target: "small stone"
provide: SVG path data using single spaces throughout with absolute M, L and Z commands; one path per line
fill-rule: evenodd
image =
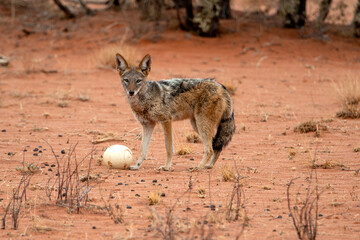
M 61 150 L 61 154 L 65 154 L 66 153 L 65 150 Z
M 49 164 L 47 163 L 44 164 L 45 166 L 49 166 Z
M 116 197 L 114 196 L 110 196 L 110 199 L 114 199 Z
M 131 189 L 131 192 L 134 192 L 136 190 Z
M 126 186 L 130 185 L 126 183 L 125 186 Z
M 190 161 L 194 161 L 194 158 L 190 158 Z
M 55 167 L 57 165 L 53 164 L 49 167 Z
M 160 193 L 162 194 L 159 196 L 164 197 L 166 196 L 165 193 Z
M 322 217 L 323 217 L 323 214 L 320 214 L 317 216 Z
M 6 129 L 2 129 L 2 132 L 6 132 Z
M 116 185 L 122 185 L 124 184 L 120 182 Z
M 59 137 L 63 137 L 60 133 L 58 136 Z
M 130 206 L 125 207 L 128 209 L 132 209 L 132 207 Z
M 53 171 L 50 167 L 48 170 L 49 171 Z
M 135 194 L 136 197 L 140 197 L 140 195 L 139 194 Z
M 36 152 L 40 149 L 37 148 L 34 148 L 33 151 Z
M 33 153 L 33 156 L 38 156 L 38 153 Z
M 213 211 L 217 210 L 216 209 L 216 206 L 214 205 L 210 205 L 210 209 Z
M 151 182 L 153 183 L 157 183 L 157 180 L 156 179 Z
M 96 229 L 96 226 L 92 226 L 92 229 Z
M 145 182 L 144 178 L 143 180 L 142 178 L 141 182 Z
M 279 214 L 277 218 L 279 219 L 282 219 L 282 216 L 280 215 Z

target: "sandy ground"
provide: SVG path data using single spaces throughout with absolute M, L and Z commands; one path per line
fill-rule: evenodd
M 345 120 L 334 117 L 340 106 L 333 84 L 351 74 L 360 75 L 360 41 L 347 36 L 348 28 L 321 37 L 308 30 L 310 38 L 301 38 L 297 30 L 283 29 L 274 23 L 241 18 L 241 22 L 233 20 L 224 21 L 221 37 L 211 39 L 202 38 L 177 30 L 163 29 L 162 25 L 148 31 L 140 39 L 133 38 L 131 29 L 117 12 L 99 12 L 95 17 L 84 16 L 71 21 L 40 15 L 29 17 L 21 12 L 12 24 L 8 15 L 3 15 L 0 22 L 0 53 L 10 58 L 10 66 L 0 68 L 0 211 L 1 215 L 22 175 L 16 169 L 23 161 L 43 167 L 33 177 L 27 193 L 28 200 L 21 214 L 19 230 L 12 230 L 9 217 L 5 230 L 0 231 L 0 238 L 23 239 L 127 239 L 161 238 L 161 232 L 166 226 L 166 212 L 173 209 L 173 232 L 184 239 L 204 237 L 207 233 L 215 239 L 234 239 L 240 232 L 245 219 L 245 227 L 241 239 L 293 239 L 297 237 L 289 213 L 286 194 L 287 185 L 292 178 L 299 177 L 290 194 L 300 202 L 305 200 L 304 189 L 308 184 L 311 160 L 315 158 L 317 164 L 331 163 L 334 167 L 317 169 L 319 191 L 323 191 L 319 200 L 318 239 L 360 239 L 360 177 L 352 171 L 360 168 L 360 155 L 352 149 L 360 146 L 360 120 Z M 99 51 L 128 38 L 130 43 L 126 48 L 137 49 L 139 58 L 146 53 L 152 54 L 153 64 L 149 78 L 153 80 L 176 77 L 215 77 L 218 81 L 236 88 L 233 98 L 237 130 L 232 140 L 213 169 L 189 172 L 187 168 L 197 166 L 202 156 L 202 143 L 187 143 L 185 135 L 192 130 L 189 121 L 175 122 L 174 133 L 175 148 L 188 147 L 193 151 L 188 155 L 173 157 L 173 172 L 158 172 L 157 168 L 164 164 L 166 155 L 162 130 L 159 126 L 155 129 L 150 146 L 148 158 L 139 171 L 115 170 L 96 164 L 106 147 L 115 144 L 124 144 L 134 152 L 134 159 L 139 155 L 141 127 L 134 119 L 120 83 L 117 72 L 109 68 L 100 68 L 98 60 Z M 76 152 L 77 159 L 86 158 L 80 167 L 82 176 L 87 170 L 88 156 L 93 147 L 91 140 L 110 132 L 123 140 L 96 144 L 90 172 L 98 178 L 91 182 L 88 205 L 78 214 L 63 206 L 56 205 L 54 196 L 49 201 L 44 189 L 49 179 L 54 175 L 57 163 L 48 143 L 60 157 L 77 143 Z M 234 160 L 238 166 L 245 198 L 239 221 L 227 221 L 225 215 L 233 188 L 233 182 L 222 181 L 221 169 L 225 166 L 234 167 Z M 302 134 L 294 132 L 295 125 L 310 120 L 320 120 L 327 130 L 320 129 L 320 136 L 315 137 L 313 133 Z M 104 199 L 108 198 L 110 192 L 113 196 L 109 201 L 112 205 L 119 204 L 124 222 L 116 225 L 104 209 Z M 153 192 L 164 193 L 157 205 L 149 206 L 148 195 Z M 134 21 L 133 26 L 140 31 L 145 24 Z M 199 197 L 198 188 L 205 188 L 205 196 Z M 192 181 L 192 189 L 187 192 L 190 177 Z

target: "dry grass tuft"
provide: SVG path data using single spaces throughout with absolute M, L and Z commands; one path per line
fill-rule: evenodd
M 231 180 L 231 182 L 235 180 L 236 175 L 233 167 L 226 165 L 222 167 L 221 170 L 222 179 L 226 182 L 230 182 Z
M 186 136 L 187 142 L 192 143 L 200 143 L 201 141 L 200 137 L 199 136 L 196 132 L 190 132 L 186 134 Z
M 109 45 L 100 49 L 98 53 L 96 54 L 95 59 L 97 64 L 101 67 L 110 68 L 108 67 L 115 69 L 116 67 L 116 59 L 115 57 L 116 53 L 120 53 L 128 62 L 128 64 L 134 65 L 138 59 L 137 60 L 138 51 L 133 47 L 129 45 L 121 44 L 112 44 L 114 45 Z
M 360 118 L 360 105 L 359 107 L 360 99 L 360 80 L 358 76 L 354 74 L 348 74 L 345 78 L 340 80 L 338 83 L 334 84 L 334 88 L 338 96 L 339 101 L 342 105 L 342 110 L 337 113 L 337 117 L 344 118 L 354 118 L 352 119 Z
M 201 198 L 205 198 L 206 196 L 206 190 L 204 186 L 199 186 L 198 191 L 198 197 Z
M 182 147 L 181 145 L 177 152 L 177 155 L 187 155 L 192 153 L 193 151 L 194 150 L 190 147 L 186 145 L 182 145 Z
M 155 205 L 160 203 L 160 194 L 157 192 L 151 192 L 148 197 L 149 205 Z

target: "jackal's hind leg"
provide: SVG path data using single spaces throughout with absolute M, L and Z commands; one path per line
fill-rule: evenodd
M 209 169 L 213 168 L 214 165 L 218 159 L 220 155 L 221 151 L 222 150 L 214 150 L 214 152 L 211 159 L 209 164 L 205 165 L 206 170 L 207 169 Z

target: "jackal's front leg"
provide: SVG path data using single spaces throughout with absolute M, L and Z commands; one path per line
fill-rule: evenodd
M 143 125 L 142 136 L 141 152 L 136 164 L 137 165 L 130 166 L 130 169 L 133 170 L 138 170 L 142 163 L 146 158 L 149 145 L 152 133 L 155 126 L 155 124 L 153 123 L 147 123 L 149 124 Z
M 167 154 L 167 158 L 166 165 L 160 167 L 160 170 L 169 171 L 171 167 L 172 163 L 173 151 L 172 131 L 172 122 L 170 121 L 166 121 L 168 122 L 163 122 L 162 125 L 164 130 L 165 142 L 166 150 Z

